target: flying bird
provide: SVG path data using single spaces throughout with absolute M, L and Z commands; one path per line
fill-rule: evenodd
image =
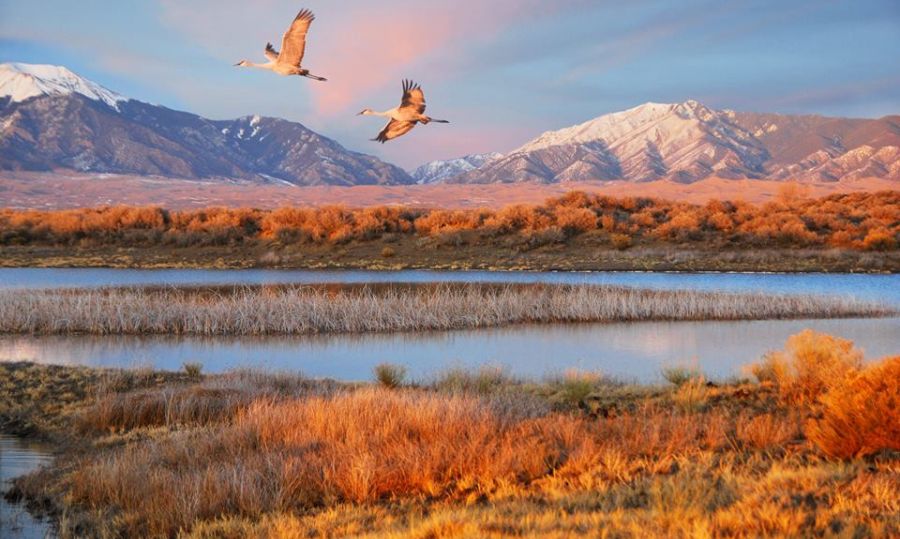
M 309 70 L 301 67 L 306 47 L 306 38 L 309 28 L 315 17 L 311 11 L 303 9 L 296 16 L 288 30 L 284 33 L 281 46 L 282 52 L 278 52 L 271 43 L 267 43 L 264 53 L 269 62 L 262 64 L 253 63 L 247 60 L 242 60 L 234 65 L 242 67 L 252 67 L 270 70 L 280 75 L 287 76 L 295 75 L 302 76 L 319 81 L 324 81 L 328 79 L 311 74 Z
M 409 132 L 419 123 L 426 125 L 431 122 L 442 123 L 451 123 L 446 120 L 437 120 L 424 115 L 426 108 L 426 103 L 423 90 L 418 84 L 410 80 L 403 80 L 403 94 L 400 106 L 383 112 L 377 112 L 367 108 L 358 114 L 388 117 L 390 121 L 373 141 L 384 143 L 388 141 L 399 137 Z

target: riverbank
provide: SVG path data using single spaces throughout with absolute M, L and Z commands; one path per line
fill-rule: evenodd
M 107 207 L 52 211 L 0 209 L 0 265 L 7 267 L 101 267 L 373 269 L 501 269 L 514 270 L 900 272 L 897 217 L 900 192 L 858 193 L 811 199 L 787 191 L 778 200 L 757 206 L 743 201 L 710 201 L 702 205 L 648 198 L 617 198 L 573 191 L 541 204 L 458 210 L 396 206 L 360 207 L 285 207 L 273 210 L 215 208 L 176 210 L 154 207 Z
M 669 368 L 666 386 L 629 386 L 595 373 L 573 371 L 544 381 L 517 380 L 495 370 L 445 372 L 427 380 L 407 380 L 401 367 L 385 365 L 376 370 L 377 383 L 349 384 L 294 375 L 241 371 L 209 376 L 192 364 L 179 373 L 0 364 L 0 430 L 53 441 L 61 454 L 52 468 L 18 481 L 12 495 L 36 502 L 58 518 L 64 535 L 83 537 L 123 535 L 205 537 L 365 536 L 369 537 L 566 536 L 596 531 L 615 535 L 715 536 L 814 535 L 892 536 L 900 532 L 900 507 L 897 502 L 900 419 L 890 401 L 900 375 L 898 358 L 862 366 L 862 354 L 848 342 L 809 332 L 790 338 L 784 352 L 770 356 L 753 370 L 757 381 L 741 380 L 710 384 L 696 371 Z
M 750 320 L 853 318 L 892 316 L 897 311 L 888 305 L 835 296 L 638 289 L 625 287 L 579 285 L 450 283 L 435 284 L 305 285 L 76 289 L 0 291 L 0 333 L 41 335 L 50 334 L 238 336 L 249 335 L 294 335 L 473 329 L 527 323 Z
M 284 246 L 268 244 L 244 244 L 240 246 L 201 246 L 186 248 L 153 246 L 136 248 L 101 246 L 0 246 L 0 267 L 186 269 L 232 269 L 391 270 L 414 269 L 447 270 L 553 271 L 767 272 L 794 273 L 900 273 L 900 251 L 868 252 L 847 249 L 775 248 L 724 248 L 706 249 L 684 246 L 636 247 L 622 251 L 582 237 L 563 245 L 537 247 L 523 251 L 517 247 L 457 245 L 429 247 L 417 238 L 400 237 L 386 241 L 353 242 L 337 246 L 330 245 Z

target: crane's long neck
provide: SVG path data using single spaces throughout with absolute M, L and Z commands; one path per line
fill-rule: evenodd
M 384 117 L 392 117 L 393 113 L 393 109 L 389 110 L 380 112 L 376 111 L 372 111 L 367 114 L 372 115 Z
M 260 63 L 256 63 L 248 61 L 245 61 L 239 65 L 243 67 L 250 67 L 254 68 L 271 70 L 275 64 L 274 62 Z

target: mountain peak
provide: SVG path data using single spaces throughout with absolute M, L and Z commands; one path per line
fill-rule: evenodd
M 113 108 L 118 109 L 118 103 L 129 99 L 109 90 L 98 84 L 78 75 L 65 67 L 52 65 L 17 63 L 2 63 L 0 67 L 0 97 L 9 97 L 12 102 L 19 102 L 43 95 L 69 95 L 76 93 L 93 100 L 102 102 Z
M 715 120 L 717 113 L 696 100 L 688 100 L 680 103 L 660 103 L 650 102 L 619 112 L 605 114 L 581 124 L 556 131 L 547 132 L 512 153 L 524 153 L 557 146 L 595 142 L 609 143 L 621 139 L 630 133 L 642 133 L 655 126 L 662 133 L 673 131 L 683 131 L 691 120 L 703 123 Z
M 411 176 L 415 179 L 418 184 L 427 184 L 440 183 L 461 174 L 472 171 L 492 161 L 501 158 L 502 154 L 495 152 L 481 154 L 474 154 L 454 159 L 434 161 L 423 165 L 410 172 Z

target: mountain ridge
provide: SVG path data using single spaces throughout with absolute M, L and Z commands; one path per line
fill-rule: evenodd
M 52 66 L 32 66 L 23 70 L 24 64 L 2 64 L 0 68 L 0 169 L 41 171 L 64 169 L 86 172 L 150 175 L 185 178 L 232 178 L 297 185 L 403 185 L 415 182 L 405 171 L 372 156 L 348 150 L 337 142 L 312 131 L 299 123 L 276 118 L 245 116 L 231 120 L 210 120 L 194 114 L 130 99 L 110 91 L 65 69 Z M 47 73 L 60 75 L 59 81 L 49 78 Z
M 498 152 L 487 152 L 489 153 L 474 154 L 452 159 L 442 160 L 438 160 L 423 164 L 410 172 L 411 176 L 415 179 L 417 184 L 426 184 L 439 183 L 447 179 L 458 175 L 462 173 L 477 169 L 486 163 L 503 156 Z
M 295 185 L 400 185 L 442 183 L 562 183 L 621 180 L 635 182 L 666 180 L 689 184 L 706 178 L 800 180 L 831 182 L 866 177 L 900 180 L 900 114 L 873 119 L 836 118 L 818 115 L 792 115 L 715 110 L 693 99 L 678 103 L 648 103 L 597 117 L 575 125 L 543 133 L 505 155 L 494 152 L 426 163 L 409 173 L 376 157 L 352 151 L 299 123 L 276 118 L 249 115 L 230 120 L 215 120 L 128 98 L 56 65 L 0 64 L 0 169 L 44 171 L 61 169 L 85 172 L 147 175 L 186 178 L 228 178 Z
M 674 104 L 647 103 L 623 111 L 606 114 L 576 125 L 543 133 L 509 153 L 481 167 L 445 180 L 452 183 L 574 182 L 592 180 L 623 180 L 643 182 L 666 179 L 687 183 L 710 177 L 737 179 L 787 179 L 837 181 L 845 177 L 874 177 L 900 179 L 900 161 L 896 156 L 900 147 L 900 116 L 888 116 L 877 119 L 850 119 L 811 115 L 784 115 L 711 109 L 694 100 Z

